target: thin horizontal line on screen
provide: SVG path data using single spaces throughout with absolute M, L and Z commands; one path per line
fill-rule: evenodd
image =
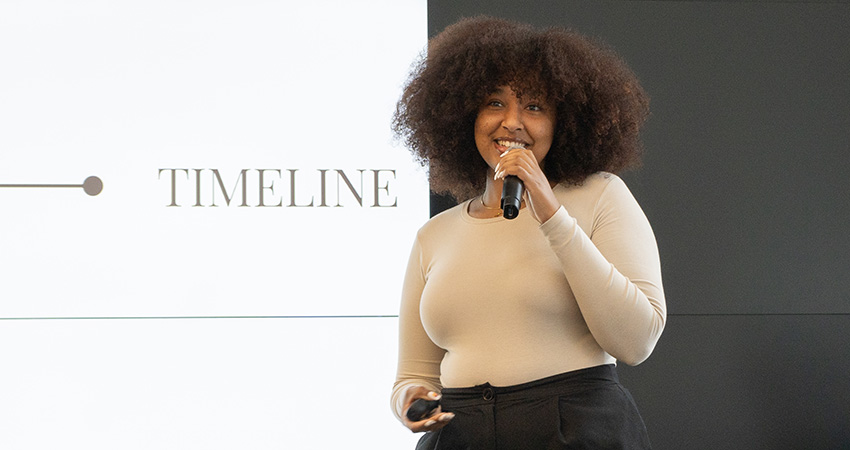
M 83 187 L 83 184 L 0 184 L 0 188 L 76 188 Z
M 284 315 L 240 316 L 232 316 L 96 316 L 64 317 L 0 317 L 0 321 L 77 320 L 190 320 L 213 319 L 369 319 L 398 318 L 398 315 Z M 850 313 L 841 312 L 827 313 L 806 313 L 801 313 L 674 313 L 668 314 L 669 317 L 739 317 L 764 316 L 850 316 Z
M 169 320 L 180 319 L 185 320 L 208 319 L 362 319 L 385 318 L 398 318 L 398 315 L 282 315 L 278 316 L 119 316 L 111 317 L 101 316 L 77 317 L 0 317 L 0 321 L 55 320 Z

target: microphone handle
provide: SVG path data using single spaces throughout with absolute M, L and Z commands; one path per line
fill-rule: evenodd
M 513 219 L 517 217 L 519 213 L 524 186 L 519 178 L 513 175 L 509 175 L 504 178 L 501 205 L 503 212 L 503 217 L 507 219 Z

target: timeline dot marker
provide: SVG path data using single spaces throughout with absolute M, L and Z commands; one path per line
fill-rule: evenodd
M 82 187 L 85 193 L 91 196 L 96 196 L 102 191 L 103 187 L 103 183 L 101 179 L 96 176 L 90 176 L 83 181 Z

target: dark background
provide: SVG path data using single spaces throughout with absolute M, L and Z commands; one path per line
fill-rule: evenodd
M 757 1 L 522 1 L 429 0 L 428 8 L 430 36 L 463 17 L 486 14 L 544 26 L 563 26 L 601 39 L 621 54 L 637 74 L 651 97 L 651 117 L 644 131 L 646 154 L 643 168 L 623 175 L 652 223 L 660 248 L 669 316 L 665 331 L 651 359 L 636 368 L 620 365 L 621 378 L 637 400 L 656 449 L 850 449 L 850 276 L 846 275 L 850 264 L 850 187 L 847 182 L 850 159 L 850 6 L 847 2 Z M 434 198 L 433 213 L 446 205 Z

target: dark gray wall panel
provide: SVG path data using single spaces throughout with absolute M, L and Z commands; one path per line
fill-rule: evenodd
M 616 49 L 636 71 L 652 97 L 652 115 L 645 134 L 647 153 L 644 168 L 625 177 L 649 216 L 658 237 L 671 313 L 850 313 L 850 234 L 845 231 L 850 223 L 850 81 L 850 6 L 846 3 L 574 1 L 492 1 L 486 2 L 435 0 L 429 1 L 429 29 L 433 34 L 463 16 L 484 13 L 547 26 L 567 26 L 600 38 Z
M 850 315 L 779 315 L 772 316 L 670 316 L 664 335 L 650 359 L 636 368 L 620 365 L 621 381 L 632 393 L 643 415 L 655 450 L 702 449 L 835 449 L 850 448 L 850 358 L 846 347 L 850 339 Z
M 846 2 L 600 1 L 515 1 L 429 0 L 429 31 L 432 35 L 465 15 L 488 14 L 536 24 L 566 26 L 602 39 L 616 49 L 635 70 L 652 97 L 652 116 L 645 130 L 646 157 L 644 167 L 624 177 L 652 221 L 659 243 L 670 315 L 667 328 L 650 360 L 636 368 L 621 367 L 622 379 L 637 399 L 657 450 L 696 449 L 850 449 L 850 352 L 846 347 L 850 339 L 850 191 L 850 4 Z

